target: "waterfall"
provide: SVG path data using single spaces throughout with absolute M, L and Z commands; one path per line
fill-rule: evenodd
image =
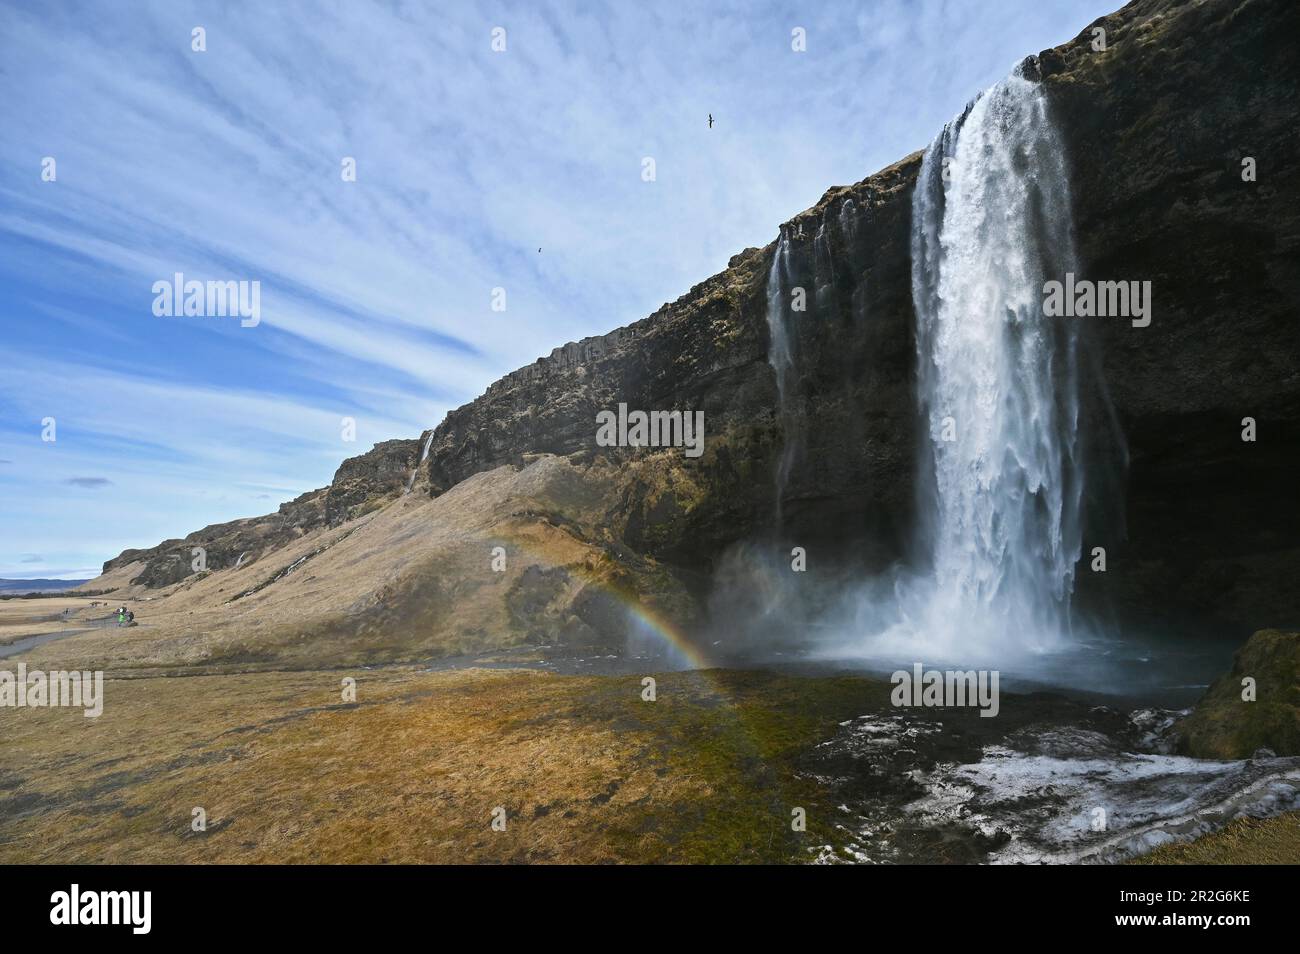
M 814 239 L 814 259 L 819 272 L 824 261 L 826 274 L 824 278 L 819 274 L 817 283 L 819 294 L 823 288 L 831 287 L 835 281 L 833 260 L 825 220 L 819 227 Z
M 778 395 L 778 413 L 783 429 L 783 447 L 777 469 L 775 490 L 776 506 L 776 522 L 779 530 L 782 508 L 782 500 L 797 445 L 794 438 L 788 391 L 789 376 L 794 367 L 793 352 L 787 318 L 787 306 L 785 280 L 789 273 L 789 238 L 786 230 L 782 229 L 773 257 L 767 283 L 767 320 L 769 328 L 769 344 L 768 359 L 774 371 Z
M 900 593 L 904 629 L 932 651 L 968 655 L 1063 649 L 1070 643 L 1070 601 L 1081 547 L 1082 466 L 1079 457 L 1079 387 L 1073 326 L 1042 314 L 1043 282 L 1076 268 L 1064 154 L 1041 87 L 1017 72 L 981 95 L 931 143 L 925 154 L 913 200 L 912 259 L 918 365 L 917 386 L 923 433 L 919 488 L 920 550 L 929 556 L 928 574 Z
M 818 316 L 821 318 L 834 312 L 836 291 L 835 284 L 835 272 L 830 235 L 826 220 L 829 215 L 828 209 L 814 237 L 813 246 L 814 280 L 814 299 Z
M 840 230 L 844 238 L 845 247 L 851 249 L 856 238 L 856 205 L 852 197 L 845 199 L 840 208 L 839 217 Z
M 793 367 L 792 352 L 785 315 L 784 276 L 788 272 L 789 252 L 788 236 L 783 228 L 775 250 L 767 282 L 767 317 L 770 339 L 768 359 L 775 373 L 778 392 L 779 410 L 784 412 L 786 401 L 786 386 L 788 375 Z
M 410 493 L 413 487 L 418 474 L 419 468 L 427 457 L 434 434 L 431 430 L 423 445 L 422 451 L 411 473 L 406 487 L 404 493 Z

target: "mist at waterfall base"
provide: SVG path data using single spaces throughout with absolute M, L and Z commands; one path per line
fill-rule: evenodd
M 795 658 L 890 671 L 921 662 L 930 668 L 999 670 L 1005 687 L 1047 685 L 1176 701 L 1193 700 L 1228 661 L 1221 655 L 1169 641 L 1162 646 L 1106 631 L 1074 606 L 1075 574 L 1083 570 L 1086 476 L 1080 395 L 1086 387 L 1106 405 L 1104 383 L 1081 358 L 1075 324 L 1042 315 L 1043 282 L 1080 269 L 1075 253 L 1065 154 L 1041 86 L 1018 70 L 974 100 L 926 149 L 913 198 L 911 252 L 917 347 L 917 407 L 922 424 L 913 560 L 883 573 L 819 566 L 814 553 L 805 572 L 791 572 L 791 546 L 781 533 L 779 503 L 775 539 L 736 546 L 717 569 L 710 611 L 718 651 L 744 644 L 746 654 L 787 661 Z M 785 306 L 790 241 L 782 232 L 767 283 L 771 352 L 786 443 L 777 467 L 775 498 L 780 501 L 801 437 L 790 432 L 791 380 L 797 373 L 790 322 L 816 314 L 792 315 Z
M 927 601 L 936 582 L 925 570 L 900 564 L 884 573 L 866 573 L 861 566 L 843 562 L 823 563 L 812 552 L 806 572 L 791 572 L 791 540 L 750 541 L 732 548 L 718 565 L 709 602 L 709 627 L 702 641 L 711 664 L 732 667 L 758 666 L 818 674 L 844 670 L 884 675 L 921 663 L 928 669 L 955 670 L 986 669 L 999 671 L 1002 691 L 1021 692 L 1053 688 L 1116 697 L 1135 704 L 1177 708 L 1192 704 L 1231 663 L 1233 647 L 1170 636 L 1112 632 L 1077 618 L 1071 632 L 1048 648 L 1036 648 L 1008 638 L 1005 644 L 964 642 L 964 618 L 937 619 Z

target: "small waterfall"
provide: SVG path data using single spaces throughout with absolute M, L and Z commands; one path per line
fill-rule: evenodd
M 797 447 L 793 432 L 789 390 L 789 377 L 794 368 L 793 351 L 787 313 L 788 307 L 786 284 L 790 268 L 789 236 L 783 228 L 773 256 L 767 283 L 767 320 L 769 328 L 769 345 L 768 360 L 774 371 L 778 394 L 778 413 L 783 429 L 783 447 L 776 475 L 776 521 L 779 530 L 784 492 Z
M 818 288 L 833 284 L 835 280 L 833 259 L 825 221 L 822 222 L 814 238 L 814 250 L 816 265 L 820 273 L 824 262 L 826 273 L 824 277 L 819 274 Z
M 1070 641 L 1070 602 L 1082 544 L 1081 513 L 1083 475 L 1079 453 L 1079 387 L 1073 326 L 1042 314 L 1043 282 L 1076 269 L 1064 153 L 1040 86 L 1017 73 L 982 94 L 927 148 L 913 199 L 913 282 L 918 358 L 918 402 L 926 434 L 920 471 L 921 545 L 930 558 L 930 575 L 900 595 L 903 625 L 917 645 L 956 655 L 1061 649 Z
M 768 359 L 775 372 L 778 394 L 779 408 L 784 412 L 786 404 L 786 390 L 787 376 L 793 368 L 793 358 L 786 318 L 785 278 L 789 269 L 789 241 L 786 231 L 782 229 L 769 272 L 767 284 L 767 317 L 770 339 Z
M 406 487 L 404 493 L 409 494 L 413 487 L 418 474 L 419 469 L 428 455 L 434 434 L 431 430 L 423 445 L 422 451 L 411 473 Z
M 857 229 L 856 212 L 856 205 L 853 198 L 849 197 L 842 203 L 839 213 L 839 224 L 846 248 L 851 249 L 856 238 Z
M 823 318 L 834 311 L 835 293 L 835 273 L 830 236 L 824 219 L 814 237 L 813 247 L 814 257 L 814 299 L 819 318 Z

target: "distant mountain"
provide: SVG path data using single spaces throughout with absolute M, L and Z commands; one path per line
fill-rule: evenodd
M 17 595 L 30 593 L 68 590 L 85 584 L 89 580 L 34 579 L 22 580 L 0 579 L 0 594 Z

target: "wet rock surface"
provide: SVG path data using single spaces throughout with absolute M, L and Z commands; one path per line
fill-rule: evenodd
M 1107 51 L 1092 50 L 1092 28 L 1042 56 L 1044 76 L 1067 146 L 1080 254 L 1089 278 L 1151 281 L 1153 301 L 1151 326 L 1137 329 L 1124 320 L 1094 319 L 1088 327 L 1129 455 L 1126 481 L 1093 491 L 1120 495 L 1122 510 L 1100 500 L 1091 534 L 1112 558 L 1104 581 L 1084 577 L 1104 603 L 1141 626 L 1232 633 L 1234 643 L 1260 627 L 1300 619 L 1296 590 L 1285 582 L 1300 571 L 1300 510 L 1289 500 L 1300 453 L 1300 148 L 1295 118 L 1300 108 L 1300 55 L 1289 39 L 1300 27 L 1297 4 L 1139 0 L 1093 24 L 1106 30 Z M 1256 419 L 1260 437 L 1252 444 L 1240 439 L 1243 417 Z M 1256 181 L 1243 181 L 1243 159 L 1257 163 Z
M 832 790 L 842 815 L 834 842 L 810 850 L 814 860 L 825 863 L 1041 863 L 1121 861 L 1164 844 L 1192 839 L 1243 815 L 1268 815 L 1300 808 L 1300 759 L 1271 757 L 1234 761 L 1204 761 L 1167 754 L 1167 730 L 1177 713 L 1095 707 L 1047 694 L 1006 698 L 1000 716 L 986 720 L 969 710 L 895 710 L 869 714 L 842 723 L 836 735 L 808 755 L 803 770 Z

